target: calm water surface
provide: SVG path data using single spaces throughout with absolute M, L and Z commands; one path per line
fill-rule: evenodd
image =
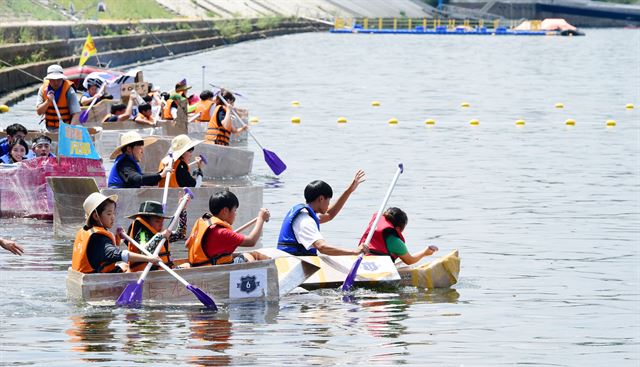
M 372 212 L 376 211 L 399 161 L 406 166 L 389 204 L 406 209 L 410 219 L 405 234 L 412 251 L 436 243 L 443 253 L 458 248 L 462 259 L 461 281 L 452 290 L 426 291 L 404 288 L 389 293 L 359 290 L 351 304 L 343 302 L 338 291 L 330 290 L 283 298 L 279 303 L 231 306 L 214 315 L 198 308 L 150 308 L 127 310 L 73 304 L 66 301 L 64 280 L 71 256 L 70 241 L 51 239 L 51 223 L 22 219 L 0 220 L 0 236 L 16 238 L 27 250 L 23 258 L 0 252 L 2 290 L 0 362 L 4 365 L 108 366 L 239 365 L 443 365 L 638 366 L 640 359 L 640 134 L 638 109 L 624 110 L 628 102 L 640 107 L 640 32 L 636 30 L 589 30 L 586 37 L 461 37 L 304 34 L 248 43 L 144 67 L 145 78 L 167 88 L 185 76 L 198 92 L 201 88 L 201 65 L 207 65 L 207 82 L 230 86 L 248 97 L 237 102 L 261 120 L 252 130 L 265 147 L 277 153 L 290 167 L 279 179 L 271 174 L 255 144 L 254 182 L 265 187 L 264 202 L 274 214 L 262 237 L 266 247 L 274 245 L 283 215 L 291 205 L 302 200 L 302 188 L 312 179 L 325 179 L 340 194 L 359 167 L 367 171 L 367 180 L 353 195 L 337 218 L 322 229 L 330 243 L 354 247 Z M 33 126 L 33 97 L 0 117 L 0 128 L 16 120 Z M 604 128 L 607 118 L 617 120 L 616 128 Z M 577 126 L 568 129 L 563 121 L 573 117 Z M 433 129 L 423 125 L 426 118 L 437 120 Z M 386 123 L 392 116 L 401 121 L 394 127 Z M 302 119 L 300 126 L 289 123 L 294 115 Z M 339 115 L 348 118 L 348 124 L 336 124 Z M 526 127 L 516 128 L 514 122 L 522 117 Z M 469 126 L 471 118 L 480 119 L 480 126 Z M 554 109 L 555 102 L 565 103 L 565 110 Z M 381 108 L 370 107 L 373 100 L 381 101 Z M 460 102 L 468 102 L 472 107 L 461 109 Z

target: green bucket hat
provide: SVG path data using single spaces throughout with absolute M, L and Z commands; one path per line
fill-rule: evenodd
M 138 216 L 151 216 L 160 217 L 166 219 L 172 218 L 165 215 L 161 203 L 156 201 L 145 201 L 140 204 L 139 212 L 131 215 L 127 216 L 127 218 L 133 219 Z

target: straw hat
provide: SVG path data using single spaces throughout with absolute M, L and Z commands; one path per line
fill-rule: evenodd
M 172 139 L 170 152 L 172 152 L 173 157 L 174 161 L 178 159 L 186 152 L 197 145 L 203 142 L 202 140 L 193 140 L 186 135 L 185 134 L 181 134 Z
M 115 202 L 118 200 L 118 196 L 114 195 L 106 196 L 98 192 L 94 192 L 89 195 L 85 200 L 83 204 L 83 208 L 85 213 L 86 219 L 85 224 L 88 225 L 92 213 L 105 201 L 109 199 Z
M 140 206 L 138 213 L 132 214 L 126 217 L 132 219 L 138 216 L 151 216 L 160 217 L 166 219 L 172 218 L 169 216 L 164 215 L 163 207 L 161 203 L 156 201 L 144 201 Z
M 65 80 L 67 79 L 65 75 L 64 74 L 63 69 L 60 65 L 54 64 L 55 65 L 50 65 L 47 69 L 47 74 L 45 78 L 45 80 L 61 79 Z
M 130 144 L 138 142 L 142 142 L 146 145 L 155 142 L 158 138 L 150 137 L 146 137 L 144 138 L 140 136 L 140 134 L 135 131 L 130 131 L 125 133 L 120 136 L 120 145 L 116 147 L 110 156 L 110 159 L 114 159 L 122 153 L 122 148 L 123 148 Z

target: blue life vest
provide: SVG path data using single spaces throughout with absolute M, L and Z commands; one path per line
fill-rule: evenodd
M 9 153 L 9 144 L 8 137 L 4 137 L 6 138 L 0 139 L 0 156 L 2 156 Z
M 3 155 L 0 158 L 0 163 L 7 164 L 12 164 L 11 158 L 10 158 L 8 153 Z
M 320 228 L 320 222 L 316 214 L 311 207 L 305 204 L 297 204 L 289 210 L 284 219 L 281 228 L 278 240 L 278 249 L 296 256 L 317 256 L 317 250 L 313 248 L 307 250 L 304 245 L 298 242 L 293 231 L 293 223 L 296 217 L 300 214 L 303 209 L 306 209 L 308 215 L 312 217 L 316 223 L 319 230 Z
M 134 164 L 138 173 L 142 174 L 142 171 L 139 165 L 132 156 L 127 154 L 123 153 L 116 158 L 113 166 L 110 172 L 108 180 L 108 188 L 125 188 L 125 182 L 119 174 L 118 170 L 119 166 L 119 163 L 125 159 L 131 160 Z

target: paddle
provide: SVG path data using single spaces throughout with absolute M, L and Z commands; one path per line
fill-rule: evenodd
M 153 264 L 149 262 L 140 276 L 137 282 L 127 285 L 117 300 L 115 305 L 119 306 L 138 307 L 142 302 L 142 295 L 144 280 L 148 274 Z M 181 200 L 167 229 L 172 231 L 179 221 L 179 215 L 187 204 L 189 200 L 193 198 L 193 193 L 188 188 L 184 188 L 185 194 Z M 162 238 L 152 255 L 157 256 L 163 247 L 163 246 L 167 238 Z
M 388 201 L 400 175 L 403 171 L 403 165 L 404 164 L 400 163 L 381 205 L 371 226 L 369 230 L 368 236 L 366 237 L 365 244 L 367 246 L 369 245 L 374 233 L 376 227 L 384 209 Z M 354 264 L 348 274 L 341 288 L 343 292 L 347 292 L 353 287 L 359 266 L 363 259 L 363 253 L 361 253 L 356 260 Z
M 169 184 L 171 173 L 171 171 L 167 171 L 165 178 L 165 181 L 163 194 L 162 205 L 163 211 L 167 210 L 166 209 L 166 205 L 168 193 Z M 169 161 L 169 167 L 173 167 L 173 154 L 171 151 L 168 153 Z
M 56 102 L 55 99 L 55 95 L 54 98 L 51 99 L 52 102 L 57 115 L 59 120 L 59 124 L 61 124 L 65 122 L 63 121 L 60 113 Z
M 275 153 L 264 148 L 263 147 L 249 129 L 247 129 L 248 134 L 252 137 L 258 146 L 262 149 L 265 161 L 269 166 L 275 175 L 280 175 L 287 167 L 286 165 Z M 222 96 L 222 92 L 217 95 L 225 104 L 238 120 L 242 122 L 245 127 L 248 124 L 243 120 L 240 117 L 237 113 Z
M 213 299 L 203 291 L 195 286 L 189 283 L 163 262 L 160 262 L 159 265 L 161 267 L 183 284 L 189 290 L 200 300 L 205 307 L 212 309 L 216 312 L 218 309 Z M 142 246 L 136 241 L 124 232 L 123 228 L 118 228 L 118 234 L 119 234 L 130 243 L 137 247 L 141 252 L 148 256 L 154 256 L 150 253 Z
M 86 123 L 89 117 L 89 113 L 92 108 L 96 102 L 99 98 L 95 97 L 92 101 L 88 108 L 82 112 L 79 119 L 82 124 Z M 105 82 L 104 82 L 100 89 L 96 94 L 100 94 L 104 89 L 107 83 Z

